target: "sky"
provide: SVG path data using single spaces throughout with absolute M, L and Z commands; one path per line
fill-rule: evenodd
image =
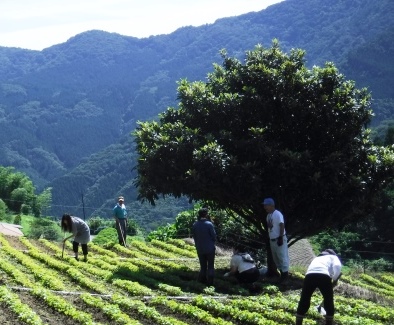
M 80 33 L 94 29 L 117 33 L 126 36 L 132 36 L 140 38 L 148 37 L 152 35 L 169 34 L 181 27 L 188 26 L 199 26 L 212 23 L 219 18 L 237 16 L 245 13 L 262 10 L 271 5 L 283 0 L 33 0 L 0 0 L 0 46 L 39 50 L 65 42 L 70 38 Z

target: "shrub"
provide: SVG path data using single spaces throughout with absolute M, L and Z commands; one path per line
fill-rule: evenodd
M 162 226 L 153 231 L 149 233 L 146 239 L 147 241 L 151 241 L 154 239 L 161 241 L 167 241 L 167 240 L 172 238 L 176 238 L 176 229 L 174 224 L 167 224 L 166 226 Z
M 34 218 L 32 222 L 31 223 L 30 231 L 28 234 L 24 234 L 29 238 L 36 239 L 40 238 L 44 238 L 50 240 L 54 240 L 56 241 L 61 239 L 62 237 L 61 231 L 59 225 L 54 221 L 50 219 L 41 217 L 39 218 Z
M 7 207 L 3 200 L 1 198 L 0 201 L 0 221 L 4 220 L 6 216 Z
M 115 228 L 106 228 L 101 231 L 94 237 L 93 242 L 98 245 L 103 245 L 114 244 L 118 243 L 118 241 L 117 232 Z
M 21 225 L 21 215 L 19 214 L 15 216 L 14 219 L 14 224 Z

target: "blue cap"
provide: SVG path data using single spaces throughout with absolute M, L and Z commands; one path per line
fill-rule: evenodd
M 270 205 L 274 206 L 275 204 L 274 200 L 271 198 L 265 198 L 263 202 L 264 205 Z

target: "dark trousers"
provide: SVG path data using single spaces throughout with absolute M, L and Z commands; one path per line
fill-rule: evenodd
M 255 282 L 259 279 L 260 275 L 259 270 L 255 267 L 253 268 L 240 273 L 238 271 L 235 275 L 235 276 L 239 283 L 251 283 Z
M 116 229 L 118 234 L 118 238 L 119 244 L 125 246 L 126 242 L 126 230 L 127 226 L 126 219 L 117 219 L 116 224 Z
M 198 256 L 200 264 L 200 270 L 198 280 L 203 283 L 205 283 L 209 285 L 213 285 L 214 273 L 214 266 L 215 252 L 211 252 L 213 253 L 207 253 L 203 254 L 198 252 Z
M 310 306 L 311 297 L 317 287 L 323 296 L 324 300 L 324 307 L 326 311 L 326 315 L 329 317 L 334 315 L 334 309 L 333 288 L 332 281 L 330 276 L 322 274 L 317 273 L 307 274 L 305 277 L 300 299 L 297 310 L 297 315 L 304 316 L 308 310 Z
M 79 243 L 74 241 L 72 242 L 73 246 L 73 250 L 75 253 L 79 253 L 78 252 Z M 86 255 L 88 254 L 88 251 L 87 244 L 81 244 L 83 254 Z

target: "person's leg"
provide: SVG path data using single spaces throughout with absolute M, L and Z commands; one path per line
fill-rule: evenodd
M 127 227 L 126 226 L 126 219 L 123 219 L 122 222 L 121 226 L 122 230 L 123 237 L 124 243 L 125 246 L 126 244 L 126 235 L 127 237 L 126 231 Z
M 255 282 L 259 279 L 260 275 L 259 270 L 256 268 L 255 268 L 239 273 L 238 278 L 239 283 L 251 283 Z
M 78 253 L 79 243 L 75 241 L 72 242 L 73 248 L 73 250 L 75 254 L 75 259 L 78 260 L 79 260 L 78 255 Z
M 333 288 L 331 278 L 327 276 L 324 277 L 324 278 L 320 280 L 320 284 L 318 287 L 321 292 L 323 296 L 324 308 L 326 312 L 326 323 L 327 325 L 331 325 L 333 323 L 334 311 L 334 305 Z
M 120 245 L 123 245 L 123 241 L 122 237 L 121 232 L 120 220 L 118 218 L 116 221 L 116 229 L 118 237 L 118 241 Z
M 213 285 L 214 277 L 214 266 L 215 252 L 214 252 L 207 254 L 207 284 L 211 286 Z
M 116 223 L 116 228 L 118 235 L 118 241 L 120 245 L 125 246 L 126 241 L 125 240 L 125 219 L 118 219 Z
M 317 281 L 316 274 L 309 274 L 305 276 L 305 277 L 301 294 L 301 297 L 298 304 L 297 311 L 296 320 L 296 324 L 298 325 L 302 324 L 302 321 L 304 316 L 308 310 L 310 306 L 310 303 L 311 297 L 313 293 L 317 287 Z
M 250 280 L 252 283 L 258 281 L 260 277 L 260 273 L 258 268 L 256 268 L 258 267 L 254 268 L 252 274 L 250 276 Z
M 84 256 L 84 260 L 85 262 L 87 261 L 88 249 L 87 244 L 81 244 L 82 250 Z
M 200 265 L 200 273 L 199 271 L 198 281 L 205 284 L 206 282 L 207 284 L 207 274 L 208 262 L 206 254 L 198 254 L 199 261 Z
M 278 252 L 277 254 L 278 248 L 277 243 L 272 241 L 270 243 L 270 248 L 272 257 L 275 264 L 278 269 L 279 269 L 280 262 L 278 258 Z
M 237 270 L 235 274 L 234 275 L 234 276 L 237 280 L 239 283 L 243 283 L 243 277 Z
M 279 246 L 275 245 L 277 246 L 276 253 L 278 262 L 277 266 L 281 273 L 282 278 L 286 278 L 288 274 L 289 266 L 289 260 L 288 249 L 287 238 L 285 235 L 283 238 L 283 245 Z

